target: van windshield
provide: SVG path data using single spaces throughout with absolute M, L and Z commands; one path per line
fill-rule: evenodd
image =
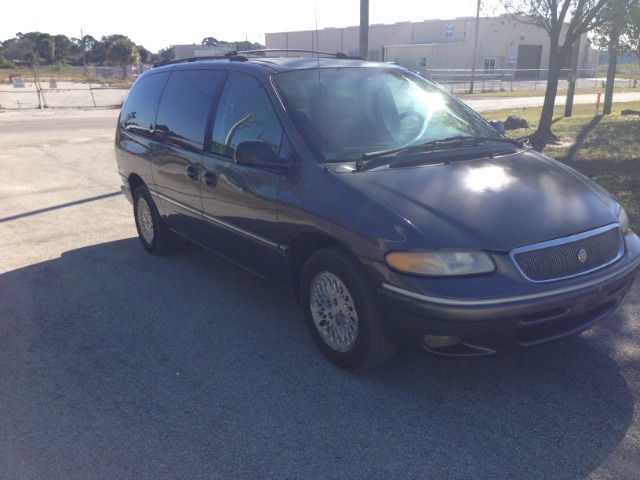
M 391 67 L 348 67 L 292 71 L 275 75 L 274 81 L 289 113 L 302 134 L 321 156 L 323 162 L 335 162 L 356 161 L 365 154 L 382 150 L 401 148 L 458 136 L 471 137 L 498 137 L 497 133 L 489 124 L 454 97 L 423 77 L 403 69 Z

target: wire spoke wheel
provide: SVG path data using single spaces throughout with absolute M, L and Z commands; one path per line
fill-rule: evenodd
M 140 197 L 138 200 L 137 216 L 138 224 L 140 228 L 140 234 L 147 243 L 150 244 L 154 241 L 154 230 L 153 219 L 151 211 L 149 205 L 144 197 Z
M 354 255 L 343 247 L 333 246 L 321 249 L 313 253 L 307 260 L 301 272 L 300 285 L 300 300 L 303 307 L 306 323 L 313 339 L 321 352 L 333 363 L 339 367 L 353 371 L 362 371 L 379 365 L 389 359 L 395 351 L 395 345 L 389 337 L 384 319 L 377 303 L 372 283 L 362 266 Z
M 142 185 L 136 188 L 133 196 L 134 200 L 134 215 L 137 231 L 141 242 L 143 246 L 149 253 L 156 254 L 168 253 L 176 248 L 178 236 L 166 226 L 161 218 L 157 208 L 153 201 L 149 192 L 146 186 Z
M 322 338 L 332 349 L 341 352 L 348 352 L 355 344 L 358 332 L 358 317 L 352 295 L 342 281 L 335 275 L 329 272 L 321 272 L 314 277 L 311 283 L 310 294 L 311 313 L 316 327 Z

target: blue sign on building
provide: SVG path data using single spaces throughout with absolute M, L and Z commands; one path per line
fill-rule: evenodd
M 445 28 L 445 36 L 453 36 L 454 32 L 454 25 L 452 24 L 447 24 Z

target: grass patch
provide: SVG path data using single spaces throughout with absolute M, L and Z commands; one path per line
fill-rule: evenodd
M 623 116 L 619 113 L 625 109 L 640 110 L 640 102 L 613 104 L 611 115 L 595 116 L 594 105 L 574 105 L 573 116 L 569 118 L 558 116 L 554 117 L 553 132 L 559 139 L 558 143 L 548 145 L 543 149 L 543 153 L 568 165 L 594 180 L 615 195 L 624 206 L 629 216 L 631 227 L 636 231 L 640 231 L 640 150 L 638 146 L 640 138 L 640 116 L 635 115 Z M 507 135 L 513 138 L 528 137 L 534 133 L 541 113 L 541 108 L 528 108 L 526 109 L 487 112 L 486 116 L 488 120 L 504 120 L 511 115 L 515 115 L 528 121 L 530 128 L 517 130 L 507 131 Z M 556 113 L 564 114 L 564 107 L 558 107 Z

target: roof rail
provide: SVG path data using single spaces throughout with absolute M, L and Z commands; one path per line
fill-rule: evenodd
M 218 55 L 214 56 L 196 56 L 172 60 L 168 60 L 154 64 L 154 68 L 157 67 L 176 64 L 210 60 L 248 61 L 248 56 L 262 58 L 268 58 L 268 54 L 273 53 L 303 53 L 320 56 L 331 57 L 339 59 L 343 59 L 364 60 L 359 56 L 349 56 L 340 52 L 327 52 L 311 50 L 297 49 L 258 49 L 260 50 L 234 51 L 230 51 L 226 54 L 222 56 Z
M 154 64 L 154 68 L 157 67 L 176 64 L 194 62 L 201 60 L 219 60 L 242 61 L 247 61 L 248 59 L 242 55 L 238 55 L 237 51 L 233 50 L 222 56 L 221 55 L 207 56 L 196 56 L 179 59 L 169 60 Z

